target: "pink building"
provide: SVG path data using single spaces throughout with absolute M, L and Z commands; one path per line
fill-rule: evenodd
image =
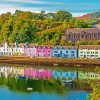
M 37 46 L 36 49 L 36 56 L 39 57 L 52 57 L 52 50 L 50 46 Z
M 24 48 L 24 52 L 25 56 L 38 57 L 52 57 L 52 50 L 50 46 L 31 46 L 33 45 L 29 46 L 31 45 L 27 46 Z
M 36 49 L 33 47 L 25 47 L 24 50 L 24 55 L 26 56 L 35 57 L 36 55 Z

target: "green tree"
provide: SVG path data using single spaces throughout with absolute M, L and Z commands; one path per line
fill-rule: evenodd
M 56 20 L 61 21 L 67 20 L 68 21 L 71 17 L 72 19 L 72 14 L 64 10 L 61 10 L 56 13 L 55 14 L 55 20 L 58 21 Z

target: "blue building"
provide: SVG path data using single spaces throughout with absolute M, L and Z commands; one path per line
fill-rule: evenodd
M 52 71 L 52 77 L 58 79 L 77 79 L 77 71 L 68 71 L 64 72 L 60 71 L 54 71 L 56 70 Z
M 52 49 L 52 57 L 56 57 L 69 58 L 77 58 L 78 56 L 78 50 L 76 46 L 71 46 L 73 47 L 67 46 L 69 47 L 61 46 L 54 46 Z

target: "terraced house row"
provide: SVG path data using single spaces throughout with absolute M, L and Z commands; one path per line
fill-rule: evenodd
M 55 57 L 70 58 L 100 58 L 100 45 L 81 45 L 77 47 L 78 46 L 52 46 L 38 45 L 34 44 L 20 43 L 21 44 L 13 43 L 9 43 L 5 42 L 5 44 L 0 45 L 0 56 L 11 56 L 15 55 L 20 56 L 37 57 L 45 57 L 49 58 L 50 57 Z

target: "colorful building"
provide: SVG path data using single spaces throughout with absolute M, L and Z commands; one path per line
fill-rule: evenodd
M 34 57 L 36 56 L 36 46 L 33 44 L 29 44 L 25 46 L 24 49 L 24 54 L 25 56 Z
M 100 58 L 100 45 L 80 45 L 78 51 L 78 57 L 81 58 Z
M 11 56 L 12 54 L 12 49 L 8 43 L 6 41 L 4 45 L 1 44 L 0 47 L 0 56 Z
M 38 46 L 34 47 L 36 48 L 36 57 L 52 57 L 52 48 L 49 46 Z
M 37 57 L 52 57 L 52 50 L 50 46 L 45 46 L 33 45 L 34 46 L 30 45 L 32 46 L 29 45 L 28 46 L 24 48 L 24 53 L 26 56 Z
M 14 45 L 12 45 L 12 54 L 15 55 L 19 55 L 17 56 L 24 55 L 24 44 L 19 43 L 21 44 L 17 44 L 16 41 Z
M 19 56 L 23 54 L 24 54 L 24 49 L 23 45 L 19 44 L 16 44 L 16 42 L 14 43 L 8 43 L 6 41 L 4 45 L 0 45 L 0 56 L 6 56 L 19 55 Z
M 78 51 L 77 47 L 73 46 L 74 47 L 66 46 L 67 47 L 61 46 L 56 46 L 52 48 L 52 57 L 57 57 L 70 58 L 77 58 L 78 56 Z

